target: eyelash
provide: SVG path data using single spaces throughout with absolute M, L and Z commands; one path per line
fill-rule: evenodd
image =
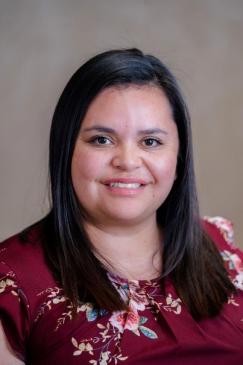
M 146 147 L 156 147 L 162 145 L 162 143 L 159 139 L 152 137 L 148 137 L 150 138 L 146 138 L 142 141 L 144 142 L 148 141 L 152 141 L 153 143 L 156 142 L 156 146 L 152 145 L 146 145 Z
M 108 145 L 109 144 L 113 143 L 112 142 L 111 139 L 106 136 L 100 135 L 96 135 L 98 136 L 93 136 L 89 141 L 89 143 L 97 145 L 107 145 L 107 143 L 99 143 L 100 138 L 101 139 L 109 141 Z
M 113 142 L 109 137 L 101 135 L 96 135 L 98 136 L 93 136 L 89 141 L 89 143 L 99 146 L 103 146 L 113 144 Z M 142 142 L 143 146 L 148 147 L 148 148 L 151 147 L 155 147 L 159 146 L 163 144 L 159 139 L 152 137 L 146 137 L 148 138 L 144 138 Z M 105 140 L 109 142 L 110 143 L 104 143 L 100 143 L 102 139 L 103 141 Z M 152 141 L 152 144 L 146 144 L 147 141 Z M 156 145 L 154 146 L 154 142 Z

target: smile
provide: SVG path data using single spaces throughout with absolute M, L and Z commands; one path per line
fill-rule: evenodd
M 131 183 L 117 182 L 113 182 L 108 185 L 112 188 L 120 188 L 133 189 L 137 189 L 142 185 L 139 183 Z
M 122 178 L 113 178 L 103 181 L 103 183 L 111 194 L 113 195 L 126 197 L 130 197 L 135 196 L 142 193 L 148 183 L 145 180 L 137 178 L 126 178 L 120 177 Z

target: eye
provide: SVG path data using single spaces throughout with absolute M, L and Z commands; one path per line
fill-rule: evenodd
M 105 136 L 94 136 L 94 138 L 93 136 L 89 142 L 92 144 L 99 145 L 108 145 L 112 144 L 112 143 L 111 139 Z
M 147 147 L 156 147 L 162 145 L 162 143 L 159 139 L 155 138 L 147 138 L 143 140 L 143 144 Z

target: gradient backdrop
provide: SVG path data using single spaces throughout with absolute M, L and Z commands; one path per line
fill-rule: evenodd
M 123 47 L 138 47 L 159 57 L 169 66 L 176 75 L 182 87 L 191 112 L 194 140 L 195 161 L 202 215 L 221 215 L 229 218 L 235 223 L 236 242 L 243 247 L 243 159 L 242 155 L 243 131 L 243 0 L 69 0 L 0 0 L 0 108 L 1 112 L 0 147 L 0 240 L 16 232 L 40 218 L 48 211 L 48 187 L 47 170 L 49 129 L 54 108 L 61 91 L 71 75 L 81 63 L 98 52 L 112 48 Z

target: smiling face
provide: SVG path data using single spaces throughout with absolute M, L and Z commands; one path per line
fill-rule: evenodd
M 154 86 L 132 86 L 125 87 L 111 87 L 104 90 L 95 98 L 88 109 L 84 119 L 75 145 L 71 167 L 73 186 L 78 199 L 88 218 L 95 225 L 129 225 L 145 223 L 149 220 L 156 223 L 156 211 L 168 196 L 176 177 L 176 169 L 179 144 L 177 128 L 172 116 L 171 108 L 167 98 L 161 89 Z

